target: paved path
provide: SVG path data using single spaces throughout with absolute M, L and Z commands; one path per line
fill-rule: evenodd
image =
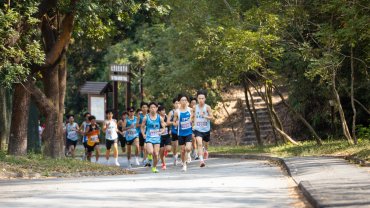
M 279 167 L 273 166 L 264 161 L 229 159 L 209 159 L 206 168 L 200 169 L 197 162 L 193 162 L 186 173 L 181 173 L 181 167 L 169 166 L 167 171 L 162 171 L 158 174 L 154 174 L 145 168 L 136 168 L 139 174 L 131 175 L 100 177 L 90 177 L 63 179 L 35 180 L 0 181 L 0 207 L 46 207 L 50 208 L 57 207 L 163 207 L 182 207 L 186 208 L 193 207 L 213 208 L 250 207 L 300 207 L 304 206 L 299 200 L 295 191 L 294 184 L 290 179 L 283 175 Z M 123 157 L 120 163 L 124 162 Z
M 284 159 L 286 164 L 289 168 L 293 179 L 305 189 L 310 196 L 313 204 L 317 207 L 370 207 L 370 168 L 366 167 L 359 167 L 349 163 L 343 159 L 328 157 L 296 157 Z

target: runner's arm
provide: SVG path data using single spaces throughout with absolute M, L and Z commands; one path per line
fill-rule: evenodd
M 173 125 L 175 126 L 179 126 L 178 117 L 178 113 L 176 112 L 175 111 L 174 116 Z
M 174 112 L 170 111 L 168 114 L 167 119 L 167 125 L 169 126 L 174 125 L 174 124 L 173 120 L 171 123 L 171 119 L 168 119 L 172 117 L 172 113 Z
M 166 122 L 163 121 L 165 120 L 161 117 L 160 116 L 161 127 L 162 125 L 161 133 L 164 133 L 165 131 L 166 125 L 167 127 Z
M 210 106 L 207 105 L 207 108 L 208 116 L 204 117 L 207 119 L 212 121 L 214 119 L 213 114 L 213 112 Z
M 146 125 L 146 117 L 144 117 L 141 125 L 141 132 L 143 136 L 144 139 L 146 139 L 146 133 L 145 135 L 146 131 L 145 133 Z

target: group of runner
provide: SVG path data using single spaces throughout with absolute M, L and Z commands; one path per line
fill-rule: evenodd
M 100 153 L 100 141 L 99 136 L 101 131 L 105 132 L 106 146 L 105 163 L 109 165 L 110 152 L 113 147 L 114 165 L 119 166 L 118 157 L 118 141 L 120 144 L 122 151 L 127 153 L 127 162 L 129 170 L 133 165 L 140 166 L 139 158 L 143 158 L 142 164 L 146 167 L 151 167 L 152 173 L 158 173 L 157 166 L 160 160 L 164 171 L 167 167 L 166 158 L 171 151 L 173 155 L 173 163 L 176 167 L 178 163 L 178 152 L 180 149 L 180 155 L 183 172 L 187 170 L 187 165 L 191 162 L 192 158 L 200 161 L 200 167 L 205 167 L 205 161 L 208 157 L 208 146 L 210 139 L 210 133 L 211 127 L 210 123 L 213 118 L 212 110 L 210 106 L 206 104 L 206 92 L 200 89 L 195 98 L 190 98 L 184 94 L 180 94 L 172 101 L 173 107 L 167 114 L 164 106 L 155 102 L 145 103 L 141 103 L 140 110 L 130 107 L 121 115 L 121 119 L 117 122 L 113 117 L 113 112 L 110 110 L 106 111 L 106 119 L 103 123 L 102 128 L 98 125 L 94 116 L 89 113 L 84 114 L 85 120 L 80 127 L 74 121 L 73 115 L 69 116 L 66 128 L 67 141 L 66 144 L 67 150 L 74 158 L 76 144 L 78 139 L 78 134 L 82 134 L 85 151 L 84 159 L 91 161 L 92 154 L 95 150 L 95 162 L 99 161 Z M 132 146 L 135 147 L 134 158 L 132 161 Z

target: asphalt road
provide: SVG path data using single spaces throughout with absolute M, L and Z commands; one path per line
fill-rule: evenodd
M 233 159 L 217 159 L 213 158 L 208 160 L 205 168 L 198 167 L 198 162 L 193 162 L 189 165 L 187 173 L 183 173 L 180 166 L 174 167 L 170 164 L 167 170 L 156 174 L 150 172 L 150 168 L 138 167 L 132 169 L 138 172 L 133 175 L 71 178 L 63 179 L 31 180 L 0 181 L 0 207 L 46 207 L 50 208 L 59 207 L 67 208 L 76 207 L 174 207 L 192 208 L 199 207 L 205 208 L 258 207 L 305 207 L 295 190 L 295 184 L 283 174 L 279 167 L 270 164 L 266 161 L 241 160 Z M 121 165 L 125 168 L 124 158 L 120 158 Z

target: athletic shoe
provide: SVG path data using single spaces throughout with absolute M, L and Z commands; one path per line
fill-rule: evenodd
M 199 160 L 200 159 L 199 156 L 195 156 L 197 157 L 193 160 Z
M 205 162 L 203 160 L 200 164 L 200 167 L 205 167 Z
M 159 173 L 159 172 L 156 167 L 152 167 L 152 172 L 155 173 Z
M 184 172 L 188 171 L 187 170 L 187 165 L 185 165 L 187 164 L 183 165 L 182 170 Z
M 208 154 L 209 156 L 208 151 L 205 151 L 204 154 L 204 158 L 205 160 L 208 159 Z
M 162 166 L 162 170 L 166 170 L 166 164 L 163 163 Z
M 174 166 L 177 166 L 177 158 L 174 157 L 174 164 L 173 162 Z
M 135 163 L 138 167 L 140 164 L 138 157 L 135 157 Z
M 167 157 L 168 155 L 168 151 L 166 149 L 164 152 L 164 156 Z
M 117 166 L 121 166 L 120 165 L 118 161 L 115 161 L 115 165 Z
M 153 160 L 153 156 L 150 154 L 148 154 L 147 158 L 149 159 L 147 160 L 151 160 L 149 161 Z

